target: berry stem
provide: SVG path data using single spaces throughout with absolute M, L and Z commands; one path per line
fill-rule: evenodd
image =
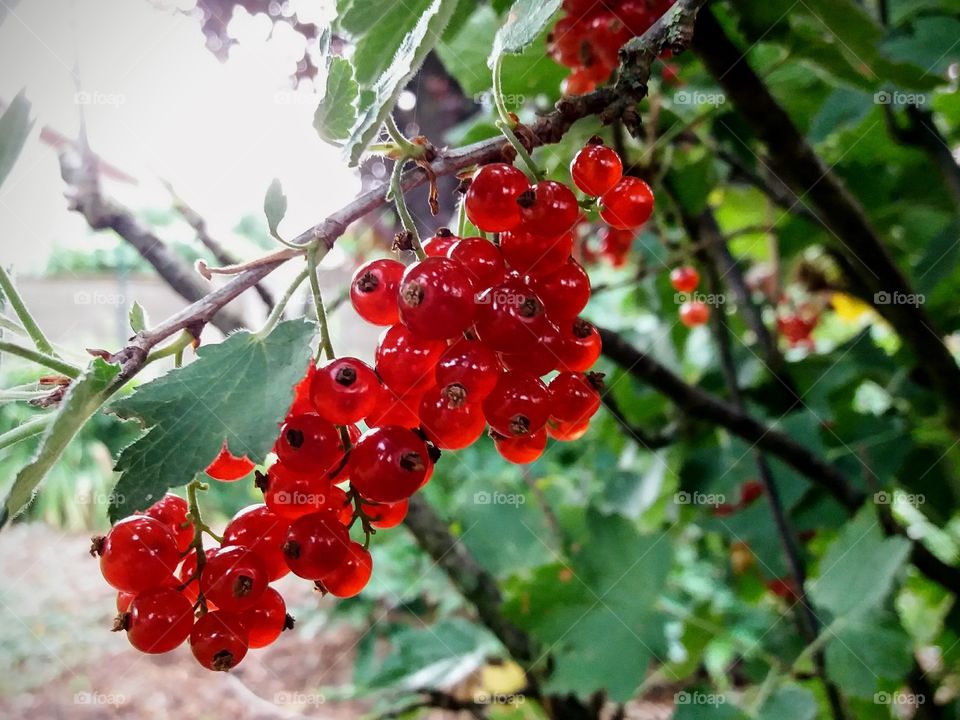
M 351 488 L 348 495 L 354 506 L 354 517 L 349 527 L 352 527 L 359 518 L 361 525 L 365 535 L 365 539 L 363 545 L 364 549 L 368 549 L 370 544 L 371 537 L 376 533 L 376 529 L 372 527 L 371 521 L 365 510 L 363 509 L 360 494 Z
M 393 144 L 400 150 L 401 159 L 421 157 L 425 151 L 424 146 L 417 145 L 409 141 L 403 134 L 397 125 L 392 115 L 388 114 L 384 121 L 385 128 L 390 136 Z
M 503 96 L 502 87 L 502 54 L 496 56 L 492 70 L 492 88 L 494 101 L 497 112 L 502 122 L 512 130 L 516 123 L 513 117 L 506 107 Z
M 193 479 L 186 487 L 188 506 L 188 519 L 194 528 L 194 536 L 187 553 L 192 550 L 196 553 L 197 563 L 194 576 L 185 580 L 184 587 L 194 580 L 197 580 L 197 604 L 201 609 L 202 614 L 207 613 L 207 606 L 199 581 L 206 559 L 203 544 L 203 533 L 206 532 L 216 539 L 218 538 L 207 525 L 203 522 L 197 494 L 198 490 L 207 490 L 208 486 L 197 479 Z
M 49 368 L 59 373 L 75 379 L 80 375 L 80 369 L 74 365 L 42 351 L 24 347 L 12 342 L 0 341 L 0 352 L 18 356 Z
M 465 197 L 462 197 L 458 205 L 457 232 L 458 237 L 462 239 L 462 238 L 466 237 L 468 220 L 466 215 L 465 202 Z
M 184 350 L 194 342 L 193 336 L 188 331 L 182 331 L 179 337 L 173 342 L 161 348 L 150 353 L 146 359 L 146 363 L 150 363 L 155 361 L 172 355 L 181 357 Z
M 282 296 L 277 302 L 261 328 L 256 334 L 257 338 L 262 339 L 266 338 L 274 328 L 282 317 L 287 305 L 310 271 L 308 264 L 292 281 Z
M 506 122 L 499 120 L 495 124 L 507 140 L 516 151 L 518 156 L 522 161 L 525 167 L 524 171 L 527 175 L 531 182 L 535 183 L 542 179 L 543 174 L 536 164 L 531 155 L 516 136 L 512 129 Z
M 424 260 L 426 255 L 423 249 L 416 225 L 407 207 L 402 190 L 402 174 L 405 161 L 401 159 L 395 162 L 391 176 L 390 187 L 387 197 L 392 198 L 402 225 L 405 230 L 410 233 L 413 249 L 419 259 Z
M 23 328 L 30 337 L 38 351 L 49 356 L 58 357 L 57 353 L 27 308 L 22 298 L 16 289 L 10 276 L 4 266 L 0 264 L 0 290 L 10 304 L 22 324 Z
M 12 319 L 2 315 L 0 315 L 0 329 L 7 330 L 23 336 L 29 335 L 24 327 Z
M 317 272 L 318 248 L 315 244 L 309 250 L 307 255 L 308 271 L 315 307 L 320 335 L 320 345 L 318 349 L 317 360 L 322 352 L 330 361 L 336 357 L 330 336 L 327 314 L 324 305 Z
M 28 438 L 43 432 L 51 422 L 54 416 L 51 414 L 46 414 L 34 418 L 4 433 L 0 434 L 0 449 L 8 447 Z

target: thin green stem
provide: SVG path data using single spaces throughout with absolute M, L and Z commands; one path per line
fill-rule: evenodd
M 283 296 L 278 300 L 263 326 L 256 334 L 258 338 L 262 339 L 269 335 L 282 317 L 286 307 L 299 287 L 307 277 L 310 271 L 308 264 L 293 280 L 285 291 Z
M 49 394 L 49 391 L 33 390 L 18 390 L 10 389 L 8 390 L 0 390 L 0 403 L 35 400 L 43 397 Z
M 148 354 L 145 364 L 148 364 L 166 357 L 181 355 L 184 350 L 194 342 L 194 337 L 184 330 L 177 339 L 171 343 Z
M 407 158 L 420 157 L 424 152 L 424 147 L 410 142 L 404 135 L 397 125 L 392 115 L 388 114 L 384 121 L 385 127 L 392 140 L 398 147 L 402 155 Z
M 201 608 L 202 614 L 207 612 L 206 600 L 200 588 L 199 578 L 205 565 L 206 556 L 203 544 L 203 533 L 207 534 L 222 544 L 222 538 L 212 531 L 210 527 L 203 521 L 197 492 L 208 490 L 208 485 L 195 478 L 186 487 L 188 506 L 188 513 L 187 518 L 194 529 L 194 537 L 186 554 L 192 551 L 196 553 L 197 564 L 193 577 L 187 579 L 181 588 L 196 580 L 198 597 L 196 606 Z
M 8 341 L 0 341 L 0 353 L 4 352 L 18 356 L 49 368 L 59 373 L 75 379 L 80 375 L 81 370 L 77 367 L 63 360 L 40 351 L 24 347 Z
M 458 207 L 458 214 L 457 233 L 458 237 L 463 238 L 466 236 L 467 230 L 467 224 L 468 220 L 466 215 L 465 204 L 465 196 L 461 198 Z
M 4 267 L 0 264 L 0 290 L 4 294 L 20 320 L 24 329 L 29 335 L 37 349 L 42 353 L 49 356 L 57 357 L 57 353 L 32 316 L 15 287 L 10 276 Z
M 501 76 L 502 74 L 502 55 L 498 55 L 494 62 L 492 73 L 493 94 L 495 106 L 498 114 L 502 122 L 512 129 L 516 124 L 511 114 L 506 107 L 503 97 Z
M 321 350 L 328 360 L 332 360 L 336 357 L 330 336 L 327 314 L 323 302 L 317 271 L 317 247 L 313 246 L 308 252 L 307 258 L 308 264 L 308 272 L 315 306 L 320 336 L 320 346 L 318 350 L 318 361 Z
M 407 207 L 402 190 L 402 175 L 404 160 L 397 160 L 394 165 L 391 177 L 389 196 L 393 200 L 402 225 L 406 231 L 410 233 L 413 249 L 420 261 L 426 258 L 415 223 Z
M 28 336 L 26 329 L 21 325 L 15 321 L 5 316 L 0 315 L 0 329 L 4 329 L 24 336 Z
M 497 121 L 496 126 L 513 147 L 524 164 L 526 173 L 532 182 L 537 182 L 543 177 L 543 173 L 536 164 L 531 155 L 526 149 L 517 137 L 510 126 L 502 121 Z
M 43 432 L 50 424 L 54 416 L 53 413 L 36 417 L 4 433 L 0 434 L 0 449 L 4 449 L 30 437 L 34 436 Z

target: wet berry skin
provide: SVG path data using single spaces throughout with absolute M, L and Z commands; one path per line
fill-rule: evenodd
M 447 340 L 463 333 L 473 322 L 475 312 L 474 287 L 469 274 L 464 266 L 445 257 L 432 257 L 411 265 L 402 277 L 398 299 L 399 316 L 402 323 L 417 337 L 432 340 Z
M 361 420 L 372 411 L 377 402 L 381 388 L 380 381 L 373 369 L 366 363 L 354 357 L 342 357 L 329 361 L 318 368 L 311 381 L 310 395 L 317 414 L 325 420 L 338 425 L 352 424 Z
M 332 572 L 322 578 L 320 583 L 325 590 L 336 597 L 347 598 L 356 596 L 367 584 L 372 574 L 372 558 L 368 550 L 356 542 L 351 542 L 344 562 Z
M 325 510 L 298 518 L 290 526 L 283 546 L 283 550 L 287 563 L 294 574 L 309 580 L 317 580 L 335 569 L 344 561 L 349 543 L 349 533 L 335 513 Z
M 483 410 L 487 420 L 493 430 L 506 437 L 515 437 L 535 433 L 544 427 L 550 414 L 550 394 L 543 382 L 537 377 L 518 371 L 511 371 L 503 374 L 492 392 L 483 402 Z
M 95 548 L 100 556 L 100 568 L 105 580 L 117 590 L 136 593 L 164 585 L 173 574 L 180 560 L 176 537 L 168 526 L 156 519 L 145 515 L 127 517 L 118 522 L 101 541 L 95 543 Z
M 450 248 L 448 255 L 450 259 L 459 263 L 465 268 L 472 282 L 475 292 L 480 292 L 502 281 L 506 271 L 505 262 L 499 249 L 492 242 L 480 237 L 468 237 L 456 243 Z
M 545 180 L 538 183 L 525 192 L 518 200 L 521 206 L 522 226 L 524 230 L 532 234 L 553 238 L 569 231 L 576 223 L 580 214 L 580 208 L 575 195 L 566 185 L 555 181 Z
M 261 648 L 270 645 L 281 633 L 287 625 L 286 604 L 279 592 L 268 586 L 255 604 L 241 613 L 237 616 L 240 623 L 248 632 L 248 648 Z
M 487 232 L 500 232 L 511 229 L 519 225 L 522 219 L 520 205 L 516 203 L 518 196 L 529 188 L 529 182 L 523 172 L 506 163 L 492 163 L 481 167 L 474 175 L 464 199 L 467 216 L 476 227 Z
M 396 297 L 400 281 L 406 267 L 396 260 L 384 258 L 368 262 L 357 269 L 351 281 L 350 292 L 351 303 L 358 314 L 369 323 L 376 325 L 392 325 L 398 321 Z
M 425 389 L 433 384 L 433 370 L 437 360 L 447 346 L 441 341 L 419 337 L 402 324 L 396 324 L 384 331 L 377 346 L 375 365 L 378 373 L 384 384 L 396 392 L 402 394 L 406 391 L 415 388 Z
M 645 223 L 652 215 L 654 203 L 654 197 L 651 189 L 643 180 L 630 176 L 625 176 L 600 198 L 600 217 L 611 226 L 620 229 L 631 229 L 639 227 Z
M 254 504 L 243 509 L 230 520 L 223 532 L 223 544 L 244 546 L 259 557 L 263 564 L 269 582 L 279 579 L 289 572 L 283 556 L 281 547 L 290 524 L 290 519 L 278 515 L 263 504 Z
M 308 413 L 303 415 L 289 417 L 281 428 L 279 437 L 275 445 L 275 451 L 281 463 L 294 472 L 324 474 L 336 465 L 343 456 L 343 447 L 340 433 L 334 424 L 314 413 Z
M 124 623 L 130 643 L 138 650 L 145 653 L 154 654 L 169 652 L 184 642 L 190 634 L 194 621 L 193 609 L 190 601 L 174 588 L 159 588 L 142 593 L 133 598 L 128 608 Z
M 427 471 L 431 462 L 424 442 L 411 430 L 395 426 L 385 426 L 370 431 L 363 436 L 351 452 L 350 459 L 350 475 L 353 488 L 367 500 L 383 503 L 395 503 L 408 498 L 421 487 L 427 476 Z
M 231 612 L 239 612 L 253 605 L 263 592 L 269 582 L 266 566 L 259 556 L 246 547 L 234 545 L 225 545 L 218 549 L 207 559 L 200 577 L 200 587 L 204 595 L 220 609 Z
M 508 461 L 515 464 L 528 464 L 538 459 L 543 453 L 546 447 L 547 436 L 545 428 L 524 436 L 510 437 L 494 434 L 493 438 L 496 449 L 501 456 Z
M 588 144 L 578 151 L 571 163 L 571 176 L 575 185 L 586 194 L 595 197 L 599 197 L 615 186 L 622 176 L 623 170 L 622 162 L 616 151 L 600 143 L 601 144 Z
M 248 651 L 248 633 L 238 616 L 219 610 L 202 615 L 194 625 L 190 635 L 190 644 L 192 653 L 201 666 L 213 671 L 228 671 L 241 662 Z

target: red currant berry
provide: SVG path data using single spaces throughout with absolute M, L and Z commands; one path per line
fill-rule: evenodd
M 431 461 L 425 444 L 413 431 L 396 426 L 385 426 L 366 433 L 350 453 L 350 474 L 352 487 L 365 498 L 374 502 L 394 503 L 408 498 L 421 487 L 425 480 Z
M 432 257 L 411 265 L 402 277 L 398 300 L 399 314 L 402 323 L 417 337 L 433 340 L 445 340 L 460 335 L 472 324 L 475 312 L 474 289 L 468 273 L 462 265 L 445 257 Z
M 174 494 L 168 493 L 162 498 L 147 509 L 144 514 L 158 520 L 169 527 L 176 537 L 178 549 L 181 553 L 186 551 L 192 542 L 194 535 L 194 529 L 187 519 L 188 505 L 186 500 Z
M 507 437 L 494 433 L 492 435 L 496 449 L 501 456 L 508 461 L 515 464 L 526 464 L 537 460 L 544 452 L 547 439 L 546 430 L 542 428 L 537 431 L 524 436 L 512 437 Z
M 585 95 L 591 92 L 596 88 L 598 81 L 595 76 L 596 73 L 585 67 L 578 67 L 565 78 L 561 84 L 561 91 L 564 95 L 573 96 Z
M 529 279 L 529 285 L 543 302 L 548 317 L 561 320 L 575 317 L 586 307 L 591 295 L 590 279 L 585 270 L 573 258 L 569 258 L 559 269 L 547 275 L 534 276 Z
M 586 35 L 588 28 L 587 23 L 577 21 L 579 16 L 559 18 L 548 37 L 547 44 L 549 54 L 556 62 L 567 67 L 576 67 L 582 62 L 584 45 L 588 43 Z
M 452 345 L 440 356 L 435 369 L 436 386 L 443 387 L 457 383 L 465 388 L 471 401 L 481 402 L 496 385 L 501 370 L 501 366 L 495 352 L 482 342 L 463 338 Z
M 476 292 L 480 292 L 499 283 L 503 280 L 506 271 L 504 258 L 498 248 L 492 243 L 482 237 L 468 237 L 456 243 L 450 248 L 448 255 L 450 259 L 459 263 L 465 268 Z
M 414 388 L 424 389 L 433 383 L 433 370 L 437 360 L 446 347 L 443 342 L 424 338 L 416 335 L 403 325 L 398 324 L 387 329 L 381 336 L 376 352 L 376 370 L 385 384 L 396 392 L 402 393 Z
M 226 545 L 218 549 L 206 562 L 200 576 L 200 587 L 205 597 L 222 609 L 231 612 L 239 612 L 253 605 L 263 592 L 269 581 L 266 566 L 259 556 L 246 547 L 234 545 Z
M 590 422 L 588 418 L 580 421 L 570 422 L 559 420 L 552 418 L 547 422 L 546 431 L 549 436 L 555 440 L 568 442 L 580 439 L 587 432 Z
M 606 192 L 600 199 L 600 214 L 602 219 L 613 227 L 621 229 L 629 229 L 636 228 L 644 224 L 652 214 L 654 205 L 654 195 L 647 183 L 637 177 L 625 176 L 611 189 Z
M 392 259 L 377 259 L 364 264 L 355 272 L 351 282 L 350 291 L 351 302 L 355 310 L 363 319 L 372 324 L 386 326 L 398 322 L 398 315 L 396 299 L 400 281 L 405 269 L 404 264 Z
M 510 371 L 501 375 L 497 385 L 491 393 L 483 402 L 483 410 L 490 427 L 499 434 L 508 437 L 522 436 L 537 432 L 545 425 L 550 413 L 550 396 L 546 386 L 538 377 L 522 372 Z
M 542 301 L 530 288 L 521 281 L 513 279 L 485 291 L 477 298 L 478 308 L 476 330 L 483 343 L 495 351 L 510 352 L 524 351 L 537 345 L 549 324 Z
M 332 512 L 342 524 L 349 526 L 353 519 L 353 505 L 346 491 L 339 487 L 335 486 L 331 486 L 325 502 L 322 509 Z
M 339 598 L 347 598 L 356 596 L 367 584 L 372 574 L 372 558 L 368 550 L 356 542 L 351 542 L 344 562 L 331 573 L 323 577 L 319 584 L 326 591 Z
M 338 425 L 344 425 L 358 422 L 371 412 L 377 402 L 381 388 L 379 379 L 371 367 L 362 361 L 352 357 L 342 357 L 330 361 L 319 368 L 313 378 L 310 391 L 313 405 L 317 408 L 316 413 L 325 420 Z
M 225 441 L 223 446 L 218 455 L 206 469 L 206 474 L 215 479 L 223 481 L 235 481 L 247 477 L 256 465 L 248 459 L 246 455 L 239 457 L 231 454 Z
M 518 197 L 517 202 L 521 206 L 522 228 L 531 234 L 554 238 L 568 232 L 578 221 L 580 214 L 580 208 L 576 197 L 566 185 L 555 181 L 544 180 L 525 191 Z
M 576 372 L 584 372 L 590 369 L 599 357 L 602 345 L 600 336 L 595 327 L 587 321 L 581 318 L 577 318 L 572 321 L 565 321 L 559 325 L 560 339 L 556 347 L 556 351 L 559 361 L 558 365 L 561 369 Z
M 335 425 L 314 413 L 289 417 L 282 427 L 274 449 L 281 463 L 293 472 L 323 474 L 331 470 L 343 458 L 343 447 L 339 432 Z
M 548 274 L 561 268 L 569 258 L 573 248 L 573 234 L 568 232 L 555 237 L 533 235 L 522 229 L 503 233 L 500 239 L 500 250 L 508 265 L 519 273 L 526 275 Z
M 672 4 L 673 0 L 661 4 L 663 9 L 648 7 L 652 4 L 641 0 L 630 0 L 622 3 L 619 9 L 618 14 L 629 31 L 631 36 L 641 36 L 664 11 Z
M 754 480 L 750 480 L 742 484 L 740 488 L 740 506 L 746 506 L 751 504 L 764 494 L 765 490 L 764 485 L 758 481 Z
M 698 301 L 689 301 L 682 304 L 679 310 L 679 316 L 682 323 L 687 327 L 691 328 L 705 324 L 708 321 L 710 313 L 709 307 L 705 303 Z
M 447 257 L 451 247 L 461 239 L 446 228 L 439 228 L 435 235 L 422 243 L 422 248 L 427 257 Z
M 625 263 L 634 239 L 635 231 L 606 227 L 602 227 L 598 233 L 600 243 L 599 250 L 609 260 L 614 267 L 622 267 Z
M 268 586 L 254 605 L 245 610 L 237 616 L 238 621 L 248 632 L 248 647 L 254 649 L 268 646 L 276 640 L 283 630 L 291 626 L 292 619 L 287 616 L 285 601 L 277 590 Z
M 521 221 L 521 209 L 516 201 L 519 195 L 529 188 L 529 182 L 523 172 L 512 166 L 504 163 L 493 163 L 481 167 L 474 175 L 464 200 L 467 216 L 476 227 L 487 232 L 502 232 L 516 227 Z
M 670 274 L 670 280 L 672 285 L 677 292 L 684 293 L 691 293 L 698 287 L 700 280 L 700 274 L 693 266 L 681 266 L 672 270 Z
M 426 393 L 421 403 L 420 414 L 423 429 L 429 440 L 439 448 L 453 450 L 467 447 L 477 440 L 483 432 L 486 422 L 479 403 L 470 402 L 469 394 L 464 386 L 454 383 L 443 387 L 435 387 Z
M 263 491 L 265 505 L 275 514 L 286 519 L 294 519 L 317 511 L 322 508 L 331 485 L 331 480 L 324 476 L 313 473 L 301 473 L 293 471 L 280 462 L 271 466 L 267 474 L 259 476 L 257 485 Z
M 123 620 L 128 639 L 133 647 L 145 653 L 155 654 L 164 653 L 172 650 L 184 642 L 190 634 L 194 623 L 193 609 L 190 601 L 174 588 L 158 588 L 139 594 L 130 602 L 128 614 Z
M 317 412 L 310 397 L 310 390 L 312 383 L 313 377 L 316 373 L 316 365 L 311 361 L 307 371 L 303 378 L 297 384 L 294 389 L 294 399 L 287 413 L 288 416 Z
M 387 529 L 398 526 L 404 519 L 407 514 L 410 500 L 406 499 L 399 502 L 388 504 L 362 502 L 362 508 L 368 518 L 372 526 L 379 529 Z
M 549 387 L 551 404 L 550 409 L 551 417 L 562 421 L 574 423 L 589 419 L 596 413 L 600 405 L 600 396 L 599 391 L 602 387 L 602 374 L 594 373 L 587 375 L 567 371 L 559 373 L 550 383 Z
M 190 634 L 190 644 L 193 655 L 202 666 L 210 670 L 219 671 L 228 671 L 241 662 L 248 650 L 248 631 L 236 615 L 222 611 L 213 611 L 204 615 L 197 620 Z
M 621 178 L 623 173 L 622 161 L 616 151 L 609 147 L 605 146 L 599 138 L 595 138 L 596 142 L 590 142 L 578 151 L 571 163 L 570 169 L 572 180 L 579 189 L 590 196 L 599 197 L 615 186 Z
M 559 361 L 556 348 L 559 343 L 559 330 L 553 323 L 549 322 L 544 325 L 539 343 L 521 351 L 515 352 L 503 352 L 499 353 L 500 362 L 505 370 L 520 371 L 539 377 L 547 374 L 556 369 Z
M 289 572 L 283 556 L 281 547 L 290 524 L 290 520 L 275 513 L 263 504 L 255 504 L 242 509 L 229 522 L 223 532 L 223 544 L 246 547 L 261 559 L 269 582 L 279 579 Z
M 324 511 L 297 518 L 291 525 L 282 549 L 291 570 L 297 575 L 309 580 L 317 580 L 336 569 L 344 562 L 350 541 L 348 530 L 332 512 Z
M 377 404 L 369 416 L 364 421 L 368 427 L 380 427 L 388 425 L 395 425 L 407 428 L 419 427 L 420 421 L 418 412 L 421 400 L 428 387 L 416 388 L 398 393 L 384 386 Z
M 93 551 L 100 555 L 100 568 L 105 580 L 117 590 L 136 593 L 164 585 L 174 573 L 180 558 L 175 535 L 167 525 L 152 517 L 141 515 L 128 517 L 120 521 L 103 538 L 95 538 Z

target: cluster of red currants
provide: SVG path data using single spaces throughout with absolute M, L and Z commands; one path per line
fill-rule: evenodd
M 699 286 L 700 280 L 699 272 L 693 266 L 680 266 L 671 271 L 670 280 L 674 289 L 684 297 L 679 309 L 679 318 L 684 325 L 692 328 L 706 323 L 709 319 L 710 311 L 706 303 L 694 297 L 693 294 Z
M 564 0 L 563 5 L 566 14 L 557 21 L 548 39 L 548 53 L 559 63 L 573 70 L 563 83 L 563 94 L 574 95 L 586 94 L 607 81 L 618 64 L 617 54 L 621 46 L 631 38 L 641 35 L 673 4 L 674 0 Z

